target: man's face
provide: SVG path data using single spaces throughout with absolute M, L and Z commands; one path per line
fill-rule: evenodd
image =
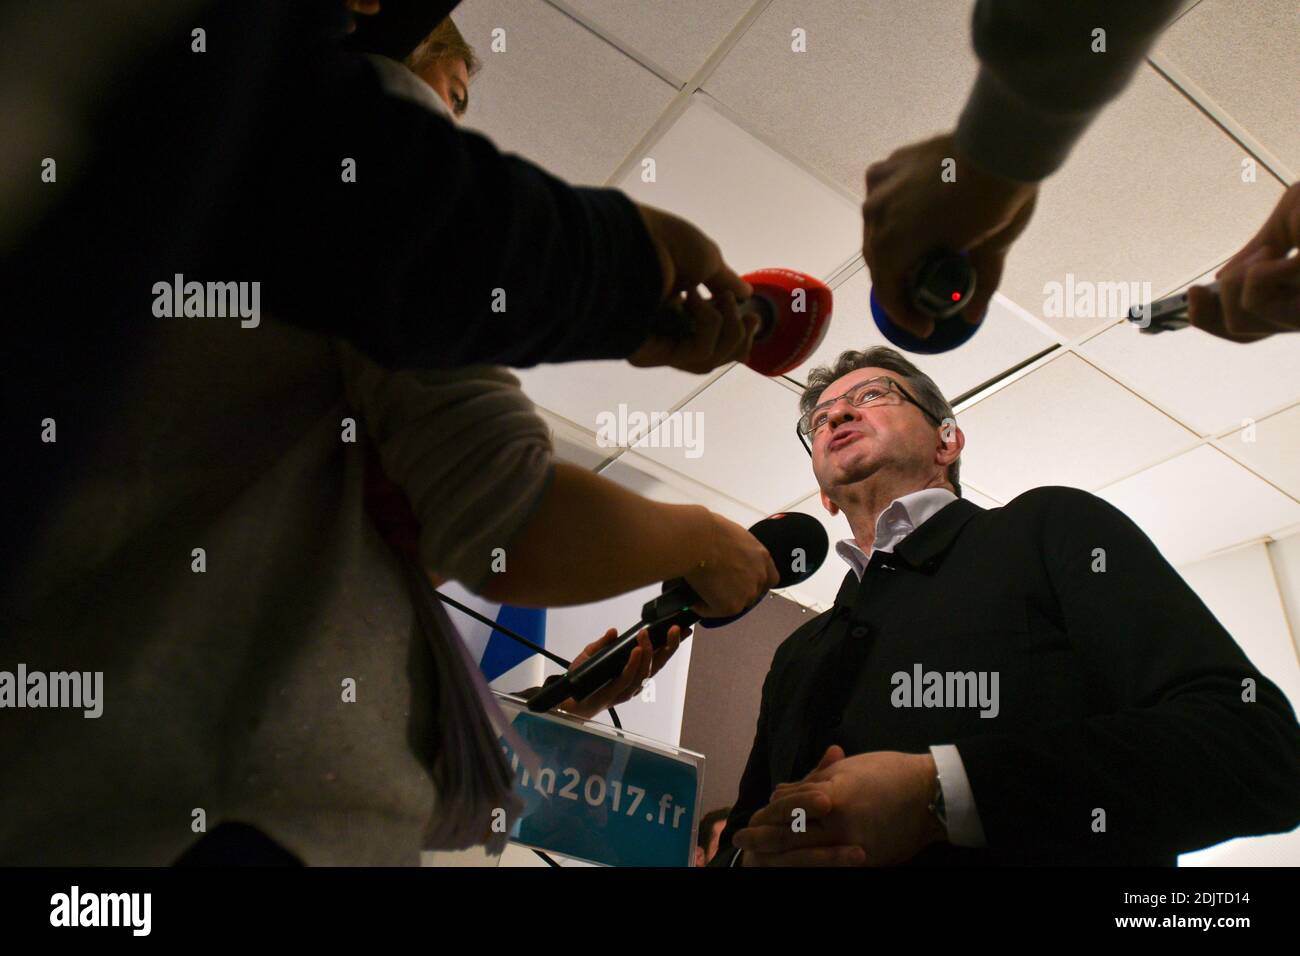
M 426 64 L 417 74 L 446 104 L 455 119 L 460 120 L 467 109 L 469 79 L 467 66 L 463 59 L 456 58 L 441 58 Z
M 915 398 L 914 390 L 901 375 L 874 366 L 848 373 L 830 384 L 818 397 L 817 404 L 837 399 L 827 411 L 827 422 L 810 436 L 813 466 L 825 504 L 828 496 L 833 498 L 837 489 L 863 481 L 885 470 L 924 480 L 932 473 L 938 451 L 942 446 L 937 426 L 915 405 L 903 399 L 896 404 L 876 402 L 863 406 L 854 406 L 842 395 L 856 385 L 873 378 L 884 377 L 891 379 Z

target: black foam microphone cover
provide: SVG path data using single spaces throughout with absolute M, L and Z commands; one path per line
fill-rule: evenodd
M 778 589 L 799 583 L 814 574 L 824 561 L 829 549 L 829 539 L 821 523 L 811 516 L 800 513 L 782 513 L 763 519 L 748 530 L 769 550 L 779 574 Z M 568 672 L 563 679 L 546 685 L 528 701 L 529 709 L 538 713 L 549 710 L 571 695 L 581 701 L 619 675 L 635 647 L 636 633 L 630 633 Z M 642 621 L 656 622 L 649 626 L 650 641 L 656 649 L 665 646 L 669 628 L 674 625 L 689 627 L 702 619 L 691 607 L 700 599 L 686 582 L 679 578 L 664 583 L 664 594 L 642 606 Z M 708 626 L 717 627 L 737 619 L 753 607 L 729 617 L 709 619 Z
M 771 554 L 779 575 L 778 589 L 792 586 L 806 580 L 820 568 L 829 551 L 829 540 L 823 525 L 815 518 L 804 513 L 788 512 L 770 516 L 754 524 L 749 530 Z M 701 618 L 688 609 L 700 599 L 684 580 L 679 578 L 664 583 L 664 594 L 643 607 L 643 620 L 655 620 L 675 610 L 675 615 L 660 626 L 652 626 L 649 633 L 653 644 L 659 647 L 666 638 L 667 630 L 672 624 L 690 625 L 698 622 L 702 626 L 712 628 L 727 625 L 747 613 L 752 607 L 726 617 Z
M 769 549 L 781 579 L 776 588 L 785 588 L 805 581 L 818 571 L 829 553 L 829 539 L 823 525 L 814 517 L 804 513 L 791 512 L 774 515 L 757 523 L 749 530 Z M 726 617 L 702 618 L 699 622 L 701 627 L 716 628 L 733 622 L 751 610 L 749 607 L 738 614 Z

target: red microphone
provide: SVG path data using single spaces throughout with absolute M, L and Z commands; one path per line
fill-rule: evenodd
M 753 287 L 753 295 L 737 304 L 741 314 L 755 313 L 760 321 L 746 365 L 763 375 L 773 377 L 787 373 L 806 362 L 822 341 L 828 328 L 832 312 L 833 298 L 831 289 L 815 277 L 793 270 L 770 267 L 741 276 Z M 674 299 L 658 313 L 655 329 L 657 333 L 679 338 L 687 337 L 691 331 L 690 318 L 678 300 Z

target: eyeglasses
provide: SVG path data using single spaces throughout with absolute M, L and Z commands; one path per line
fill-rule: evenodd
M 798 437 L 811 457 L 812 451 L 809 439 L 823 426 L 829 422 L 829 410 L 842 399 L 847 399 L 854 407 L 862 407 L 870 404 L 895 405 L 905 401 L 914 405 L 937 426 L 943 423 L 892 379 L 882 376 L 869 379 L 854 386 L 840 396 L 821 403 L 799 418 L 796 428 Z

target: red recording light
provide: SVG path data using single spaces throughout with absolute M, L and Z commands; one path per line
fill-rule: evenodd
M 961 300 L 961 292 L 954 291 L 951 295 L 951 299 L 955 302 Z

